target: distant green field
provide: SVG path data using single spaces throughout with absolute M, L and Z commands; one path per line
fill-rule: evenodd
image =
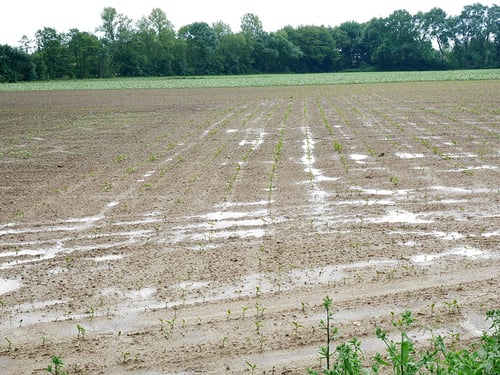
M 500 69 L 487 70 L 436 71 L 414 72 L 364 72 L 309 74 L 281 74 L 259 75 L 176 77 L 119 78 L 108 79 L 68 80 L 0 84 L 0 91 L 31 91 L 54 90 L 93 90 L 106 89 L 193 88 L 253 87 L 345 84 L 374 83 L 401 82 L 450 81 L 477 80 L 500 80 Z

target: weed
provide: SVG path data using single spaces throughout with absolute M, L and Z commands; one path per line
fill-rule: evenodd
M 394 327 L 399 329 L 401 342 L 395 342 L 387 337 L 387 332 L 378 327 L 376 330 L 377 337 L 383 341 L 386 346 L 388 355 L 388 360 L 382 358 L 382 357 L 378 352 L 376 355 L 374 369 L 378 369 L 378 365 L 388 366 L 392 366 L 395 375 L 417 374 L 421 367 L 432 361 L 436 353 L 425 352 L 419 360 L 414 359 L 415 350 L 413 341 L 409 337 L 407 333 L 410 326 L 414 321 L 410 311 L 405 311 L 397 321 L 393 322 Z

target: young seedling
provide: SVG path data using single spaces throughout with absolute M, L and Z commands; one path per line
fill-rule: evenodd
M 10 338 L 8 337 L 6 337 L 4 338 L 7 343 L 7 352 L 9 352 L 10 353 L 12 349 L 12 342 Z
M 395 186 L 397 186 L 399 183 L 399 179 L 397 177 L 393 176 L 390 177 L 390 182 Z
M 293 326 L 294 334 L 295 338 L 297 338 L 299 337 L 299 333 L 298 332 L 300 328 L 304 328 L 302 327 L 304 326 L 299 323 L 295 321 L 292 322 Z
M 122 363 L 126 363 L 131 353 L 127 351 L 122 351 L 121 353 Z
M 246 312 L 247 311 L 249 307 L 247 306 L 243 306 L 242 309 L 242 313 L 241 317 L 244 321 L 245 318 Z
M 248 361 L 245 362 L 250 369 L 251 371 L 251 375 L 253 375 L 256 369 L 257 365 L 252 363 Z
M 227 341 L 228 341 L 228 337 L 226 336 L 225 335 L 222 339 L 221 347 L 224 348 Z
M 254 322 L 256 327 L 256 331 L 257 335 L 260 335 L 261 332 L 260 331 L 262 327 L 262 320 L 257 320 Z
M 85 337 L 85 335 L 86 329 L 82 326 L 78 324 L 77 323 L 77 328 L 78 332 L 77 337 L 78 339 L 82 338 L 83 340 Z
M 45 370 L 49 373 L 53 375 L 67 375 L 65 374 L 67 373 L 62 371 L 62 367 L 64 364 L 60 358 L 56 356 L 52 356 L 51 359 L 52 364 L 47 366 Z

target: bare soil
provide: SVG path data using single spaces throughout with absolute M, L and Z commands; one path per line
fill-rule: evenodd
M 375 337 L 376 326 L 392 331 L 391 317 L 409 309 L 418 320 L 411 334 L 423 346 L 427 344 L 431 331 L 469 343 L 488 328 L 484 312 L 499 307 L 500 201 L 500 81 L 269 88 L 93 91 L 0 93 L 0 374 L 43 374 L 53 355 L 60 357 L 68 374 L 250 374 L 250 364 L 256 364 L 255 374 L 304 374 L 307 367 L 319 368 L 318 348 L 324 344 L 324 332 L 319 329 L 323 297 L 330 295 L 334 303 L 334 323 L 340 333 L 337 343 L 358 336 L 368 357 L 384 347 Z

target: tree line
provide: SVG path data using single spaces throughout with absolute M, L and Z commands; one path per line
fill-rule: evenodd
M 265 32 L 258 16 L 247 12 L 241 19 L 241 32 L 234 33 L 228 24 L 221 21 L 211 24 L 197 22 L 183 26 L 176 31 L 163 10 L 156 8 L 147 16 L 136 22 L 111 7 L 105 7 L 101 13 L 101 25 L 92 33 L 72 29 L 67 33 L 59 33 L 54 28 L 46 27 L 37 31 L 33 40 L 23 36 L 19 46 L 0 45 L 0 82 L 7 82 L 72 78 L 93 78 L 145 76 L 171 76 L 276 73 L 312 73 L 354 70 L 417 70 L 500 68 L 500 6 L 494 4 L 490 7 L 476 3 L 464 7 L 460 15 L 451 16 L 439 7 L 412 15 L 407 10 L 397 10 L 385 18 L 374 18 L 365 23 L 345 22 L 335 27 L 307 25 L 297 27 L 287 26 L 275 32 Z

